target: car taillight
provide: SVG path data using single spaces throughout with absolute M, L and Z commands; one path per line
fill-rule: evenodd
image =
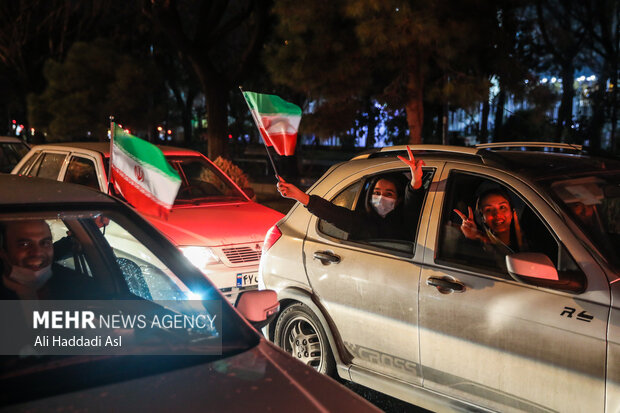
M 266 234 L 265 239 L 263 245 L 262 252 L 264 253 L 268 251 L 282 235 L 281 231 L 280 230 L 277 226 L 278 225 L 275 225 L 270 228 Z

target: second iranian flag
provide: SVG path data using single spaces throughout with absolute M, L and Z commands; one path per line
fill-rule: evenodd
M 263 94 L 252 92 L 242 92 L 250 108 L 250 110 L 260 132 L 267 146 L 273 146 L 276 152 L 280 155 L 288 156 L 294 154 L 296 143 L 298 129 L 301 118 L 302 111 L 300 107 L 296 105 L 286 101 L 275 95 Z

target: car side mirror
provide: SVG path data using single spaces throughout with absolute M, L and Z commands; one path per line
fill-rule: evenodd
M 524 253 L 517 253 L 506 256 L 506 265 L 509 273 L 513 279 L 523 282 L 520 277 L 527 277 L 533 280 L 551 280 L 555 281 L 559 280 L 559 275 L 552 261 L 545 254 L 526 252 Z
M 549 288 L 575 293 L 581 293 L 585 291 L 587 286 L 587 279 L 581 271 L 577 270 L 566 270 L 561 272 L 562 278 L 560 279 L 559 274 L 552 262 L 545 254 L 537 253 L 518 253 L 506 256 L 506 264 L 509 275 L 516 281 L 521 283 L 533 285 L 540 287 Z
M 271 322 L 275 317 L 280 307 L 276 292 L 272 290 L 251 290 L 240 294 L 235 305 L 236 309 L 258 330 Z

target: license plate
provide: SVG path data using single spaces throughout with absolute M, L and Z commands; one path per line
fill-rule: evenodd
M 239 287 L 255 286 L 258 285 L 258 274 L 256 273 L 238 273 L 236 277 L 236 286 Z

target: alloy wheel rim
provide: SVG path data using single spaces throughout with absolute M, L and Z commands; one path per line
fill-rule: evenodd
M 323 362 L 323 344 L 317 330 L 316 326 L 304 317 L 298 316 L 289 321 L 285 327 L 283 337 L 283 343 L 285 350 L 295 358 L 307 365 L 311 366 L 317 370 L 321 369 Z

